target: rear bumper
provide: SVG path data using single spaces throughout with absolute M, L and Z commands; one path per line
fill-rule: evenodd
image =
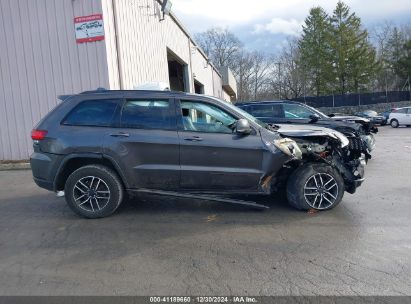
M 39 178 L 33 177 L 34 182 L 40 187 L 48 190 L 53 191 L 54 189 L 54 187 L 53 182 L 46 180 L 41 179 Z
M 61 162 L 62 156 L 54 154 L 38 152 L 34 152 L 30 157 L 30 161 L 34 182 L 40 187 L 49 190 L 54 191 L 54 182 L 57 170 Z

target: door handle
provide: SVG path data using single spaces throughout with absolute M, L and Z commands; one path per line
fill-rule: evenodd
M 184 138 L 184 140 L 189 141 L 200 141 L 204 140 L 200 137 L 198 136 L 194 136 L 192 137 Z
M 109 134 L 110 136 L 115 137 L 128 137 L 131 135 L 128 133 L 123 132 L 119 132 L 117 133 L 113 133 Z

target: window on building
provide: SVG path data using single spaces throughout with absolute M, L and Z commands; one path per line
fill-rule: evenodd
M 88 126 L 110 126 L 112 122 L 118 102 L 119 101 L 113 100 L 89 100 L 81 103 L 74 108 L 69 114 L 64 121 L 63 124 L 69 125 Z
M 233 132 L 236 120 L 235 118 L 223 110 L 215 106 L 204 103 L 191 101 L 182 101 L 181 103 L 183 122 L 184 130 L 189 131 L 205 132 L 214 133 L 231 133 Z
M 173 117 L 175 117 L 171 115 L 169 100 L 127 100 L 122 110 L 121 119 L 121 126 L 125 128 L 154 129 L 174 129 L 175 125 L 173 122 Z
M 199 82 L 200 81 L 194 80 L 194 86 L 196 95 L 197 94 L 204 94 L 204 85 Z
M 189 92 L 190 90 L 189 86 L 188 73 L 188 67 L 186 63 L 180 58 L 169 50 L 167 52 L 168 69 L 169 75 L 170 89 L 174 91 L 178 91 Z

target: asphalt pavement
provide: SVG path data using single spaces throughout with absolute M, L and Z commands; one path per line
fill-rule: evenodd
M 112 217 L 96 220 L 82 219 L 73 214 L 66 205 L 64 199 L 37 187 L 32 180 L 31 170 L 0 171 L 0 295 L 277 295 L 411 295 L 411 128 L 392 129 L 388 126 L 381 128 L 377 136 L 377 147 L 366 169 L 366 180 L 354 195 L 346 193 L 341 204 L 333 210 L 313 214 L 297 211 L 287 205 L 283 197 L 259 200 L 271 207 L 268 211 L 256 211 L 241 207 L 209 202 L 153 196 L 143 196 L 138 200 L 127 202 Z

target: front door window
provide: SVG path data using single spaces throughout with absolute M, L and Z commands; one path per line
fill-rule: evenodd
M 235 125 L 236 119 L 232 116 L 226 112 L 215 106 L 204 103 L 192 101 L 182 101 L 181 104 L 182 112 L 183 126 L 185 131 L 199 132 L 214 133 L 233 133 Z

